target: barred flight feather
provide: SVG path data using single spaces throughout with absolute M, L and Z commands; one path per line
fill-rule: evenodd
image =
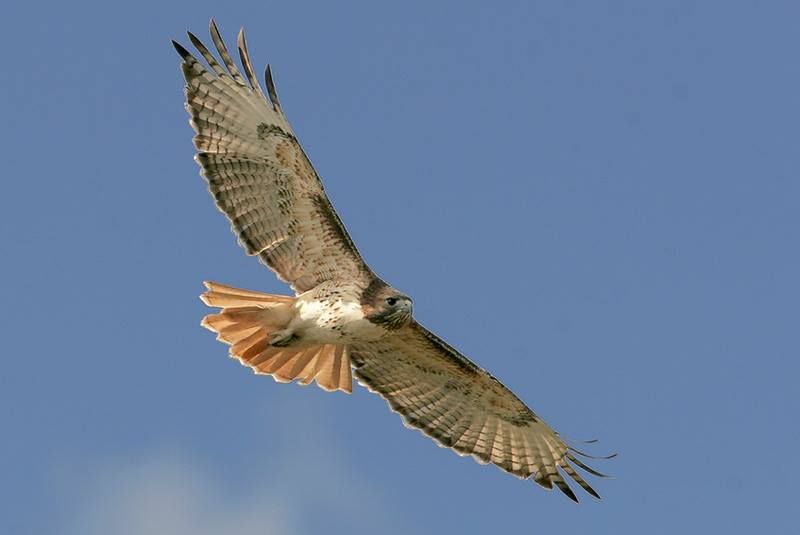
M 600 474 L 574 458 L 568 445 L 543 421 L 497 380 L 416 322 L 394 335 L 377 341 L 350 344 L 350 353 L 356 379 L 370 390 L 384 397 L 392 410 L 400 414 L 405 424 L 422 432 L 442 447 L 450 448 L 460 455 L 469 455 L 482 464 L 490 463 L 522 479 L 531 479 L 546 489 L 557 488 L 574 501 L 579 500 L 561 474 L 559 469 L 595 498 L 601 497 L 577 472 L 569 462 L 595 475 Z

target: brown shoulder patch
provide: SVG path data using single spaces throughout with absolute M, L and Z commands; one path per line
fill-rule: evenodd
M 380 293 L 385 289 L 389 287 L 383 280 L 374 275 L 369 285 L 363 290 L 360 300 L 361 307 L 370 306 L 374 307 L 376 300 L 380 298 Z
M 273 124 L 261 123 L 257 125 L 257 135 L 260 140 L 265 140 L 269 137 L 274 136 L 282 137 L 294 141 L 296 141 L 295 137 L 278 126 Z
M 360 255 L 351 239 L 338 215 L 334 212 L 330 203 L 323 194 L 318 194 L 311 197 L 313 203 L 319 216 L 327 223 L 328 228 L 334 235 L 333 237 L 345 248 L 349 250 L 356 258 L 360 258 Z

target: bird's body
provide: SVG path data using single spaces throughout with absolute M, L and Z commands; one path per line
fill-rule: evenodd
M 274 295 L 208 282 L 203 302 L 222 311 L 204 317 L 203 324 L 230 346 L 230 355 L 258 373 L 267 374 L 281 382 L 315 383 L 327 390 L 352 391 L 352 374 L 371 391 L 381 395 L 404 420 L 445 447 L 484 463 L 491 463 L 523 479 L 531 478 L 546 488 L 557 487 L 574 500 L 578 500 L 558 470 L 565 473 L 593 496 L 600 497 L 574 469 L 572 464 L 601 477 L 575 455 L 586 455 L 571 447 L 505 386 L 413 319 L 411 299 L 384 282 L 367 266 L 326 196 L 322 182 L 296 138 L 282 110 L 269 67 L 266 72 L 267 94 L 260 87 L 248 54 L 243 32 L 239 33 L 238 48 L 245 76 L 238 69 L 212 20 L 210 33 L 223 64 L 192 34 L 188 36 L 208 65 L 208 69 L 176 42 L 187 84 L 187 107 L 196 136 L 197 158 L 212 195 L 248 254 L 257 256 L 294 289 L 296 296 Z
M 391 333 L 379 323 L 368 319 L 363 300 L 363 290 L 357 286 L 338 285 L 334 283 L 324 283 L 314 289 L 297 296 L 292 309 L 293 313 L 279 337 L 291 339 L 283 346 L 290 347 L 297 347 L 322 344 L 345 344 L 376 341 Z
M 306 344 L 311 345 L 327 343 L 345 344 L 364 339 L 373 340 L 386 335 L 386 331 L 365 319 L 357 293 L 357 288 L 333 288 L 328 291 L 320 292 L 316 289 L 298 296 L 295 308 L 295 314 L 287 328 L 297 339 L 297 344 Z

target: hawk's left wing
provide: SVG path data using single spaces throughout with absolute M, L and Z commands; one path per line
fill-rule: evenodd
M 559 468 L 593 496 L 599 498 L 598 494 L 575 470 L 570 462 L 592 474 L 605 477 L 585 464 L 574 455 L 586 455 L 569 446 L 558 434 L 508 389 L 487 372 L 476 365 L 418 323 L 413 323 L 394 334 L 376 342 L 352 344 L 349 348 L 355 374 L 360 382 L 386 399 L 390 407 L 401 415 L 407 425 L 418 429 L 444 447 L 451 448 L 461 455 L 470 455 L 482 464 L 491 463 L 522 479 L 532 478 L 539 484 L 548 489 L 555 485 L 571 499 L 579 501 L 559 472 Z

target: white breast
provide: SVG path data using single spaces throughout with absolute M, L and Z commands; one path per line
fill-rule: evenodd
M 301 344 L 345 343 L 360 340 L 375 340 L 385 335 L 386 330 L 364 319 L 361 304 L 355 300 L 337 297 L 332 299 L 311 299 L 301 296 L 295 303 L 296 314 L 289 327 L 299 339 Z

